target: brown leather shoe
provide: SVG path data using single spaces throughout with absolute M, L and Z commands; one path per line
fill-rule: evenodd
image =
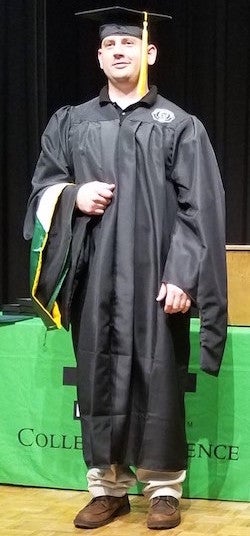
M 159 496 L 154 498 L 150 502 L 150 507 L 147 520 L 147 524 L 148 528 L 153 529 L 168 529 L 173 528 L 180 524 L 181 520 L 179 504 L 179 501 L 175 498 L 171 496 Z
M 74 520 L 74 526 L 81 528 L 96 528 L 107 524 L 113 519 L 118 516 L 126 514 L 130 512 L 130 506 L 127 495 L 121 497 L 109 496 L 101 496 L 95 497 L 79 512 Z

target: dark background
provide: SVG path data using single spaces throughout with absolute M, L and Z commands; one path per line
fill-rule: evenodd
M 96 95 L 104 81 L 96 60 L 97 42 L 95 26 L 73 17 L 75 11 L 112 5 L 112 0 L 72 0 L 1 0 L 0 5 L 0 212 L 1 222 L 0 245 L 0 302 L 14 301 L 17 297 L 28 296 L 28 258 L 29 244 L 22 239 L 22 228 L 33 170 L 40 150 L 40 137 L 50 115 L 61 105 L 79 103 Z M 136 8 L 172 14 L 175 19 L 157 30 L 157 43 L 159 47 L 159 59 L 152 72 L 152 82 L 156 83 L 162 94 L 201 119 L 206 127 L 216 152 L 226 192 L 227 212 L 227 243 L 242 244 L 250 243 L 250 188 L 249 167 L 250 149 L 249 94 L 250 77 L 249 0 L 165 0 L 125 1 L 119 0 L 118 4 Z

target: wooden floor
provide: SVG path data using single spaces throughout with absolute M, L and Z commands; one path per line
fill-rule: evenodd
M 78 510 L 84 506 L 89 500 L 89 496 L 87 492 L 67 491 L 50 489 L 7 486 L 0 486 L 0 536 L 67 536 L 71 535 L 126 536 L 154 536 L 166 534 L 170 536 L 203 536 L 208 534 L 215 536 L 250 536 L 250 503 L 183 499 L 181 503 L 182 513 L 182 522 L 179 527 L 166 531 L 154 531 L 147 529 L 145 521 L 146 520 L 147 504 L 146 500 L 140 496 L 130 496 L 130 500 L 132 509 L 130 514 L 115 520 L 110 524 L 95 530 L 83 530 L 74 528 L 72 520 Z

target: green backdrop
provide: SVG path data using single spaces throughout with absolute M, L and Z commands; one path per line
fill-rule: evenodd
M 76 390 L 74 383 L 75 364 L 70 336 L 66 331 L 47 331 L 38 317 L 15 323 L 0 323 L 0 357 L 1 371 L 0 380 L 1 414 L 0 443 L 0 482 L 13 484 L 83 490 L 87 489 L 85 476 L 86 468 L 82 460 L 80 423 L 77 417 Z M 189 468 L 184 490 L 185 497 L 250 501 L 250 448 L 249 441 L 250 419 L 250 392 L 249 388 L 250 366 L 249 356 L 250 340 L 250 327 L 229 327 L 227 344 L 221 372 L 218 378 L 212 377 L 199 370 L 199 319 L 192 319 L 191 336 L 190 392 L 186 393 L 186 425 L 189 448 Z M 137 493 L 142 489 L 134 487 L 130 492 Z

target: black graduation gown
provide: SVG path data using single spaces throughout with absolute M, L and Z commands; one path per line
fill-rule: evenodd
M 162 281 L 173 283 L 187 292 L 200 310 L 201 320 L 201 368 L 210 374 L 218 375 L 226 337 L 226 284 L 224 218 L 224 194 L 216 160 L 205 129 L 199 120 L 158 95 L 152 107 L 139 106 L 120 122 L 119 114 L 111 103 L 101 106 L 98 98 L 78 106 L 61 108 L 51 119 L 42 139 L 42 151 L 33 180 L 33 189 L 26 221 L 26 238 L 30 235 L 36 204 L 44 188 L 56 182 L 66 181 L 75 183 L 76 187 L 65 188 L 61 198 L 61 205 L 69 195 L 72 201 L 65 227 L 72 227 L 71 267 L 60 297 L 64 323 L 67 327 L 70 316 L 77 362 L 78 391 L 84 442 L 84 454 L 87 465 L 105 467 L 113 463 L 130 464 L 154 470 L 178 470 L 186 467 L 187 459 L 183 401 L 189 354 L 189 314 L 166 315 L 156 298 Z M 74 211 L 74 202 L 79 184 L 94 180 L 116 183 L 114 198 L 102 217 L 88 217 Z

